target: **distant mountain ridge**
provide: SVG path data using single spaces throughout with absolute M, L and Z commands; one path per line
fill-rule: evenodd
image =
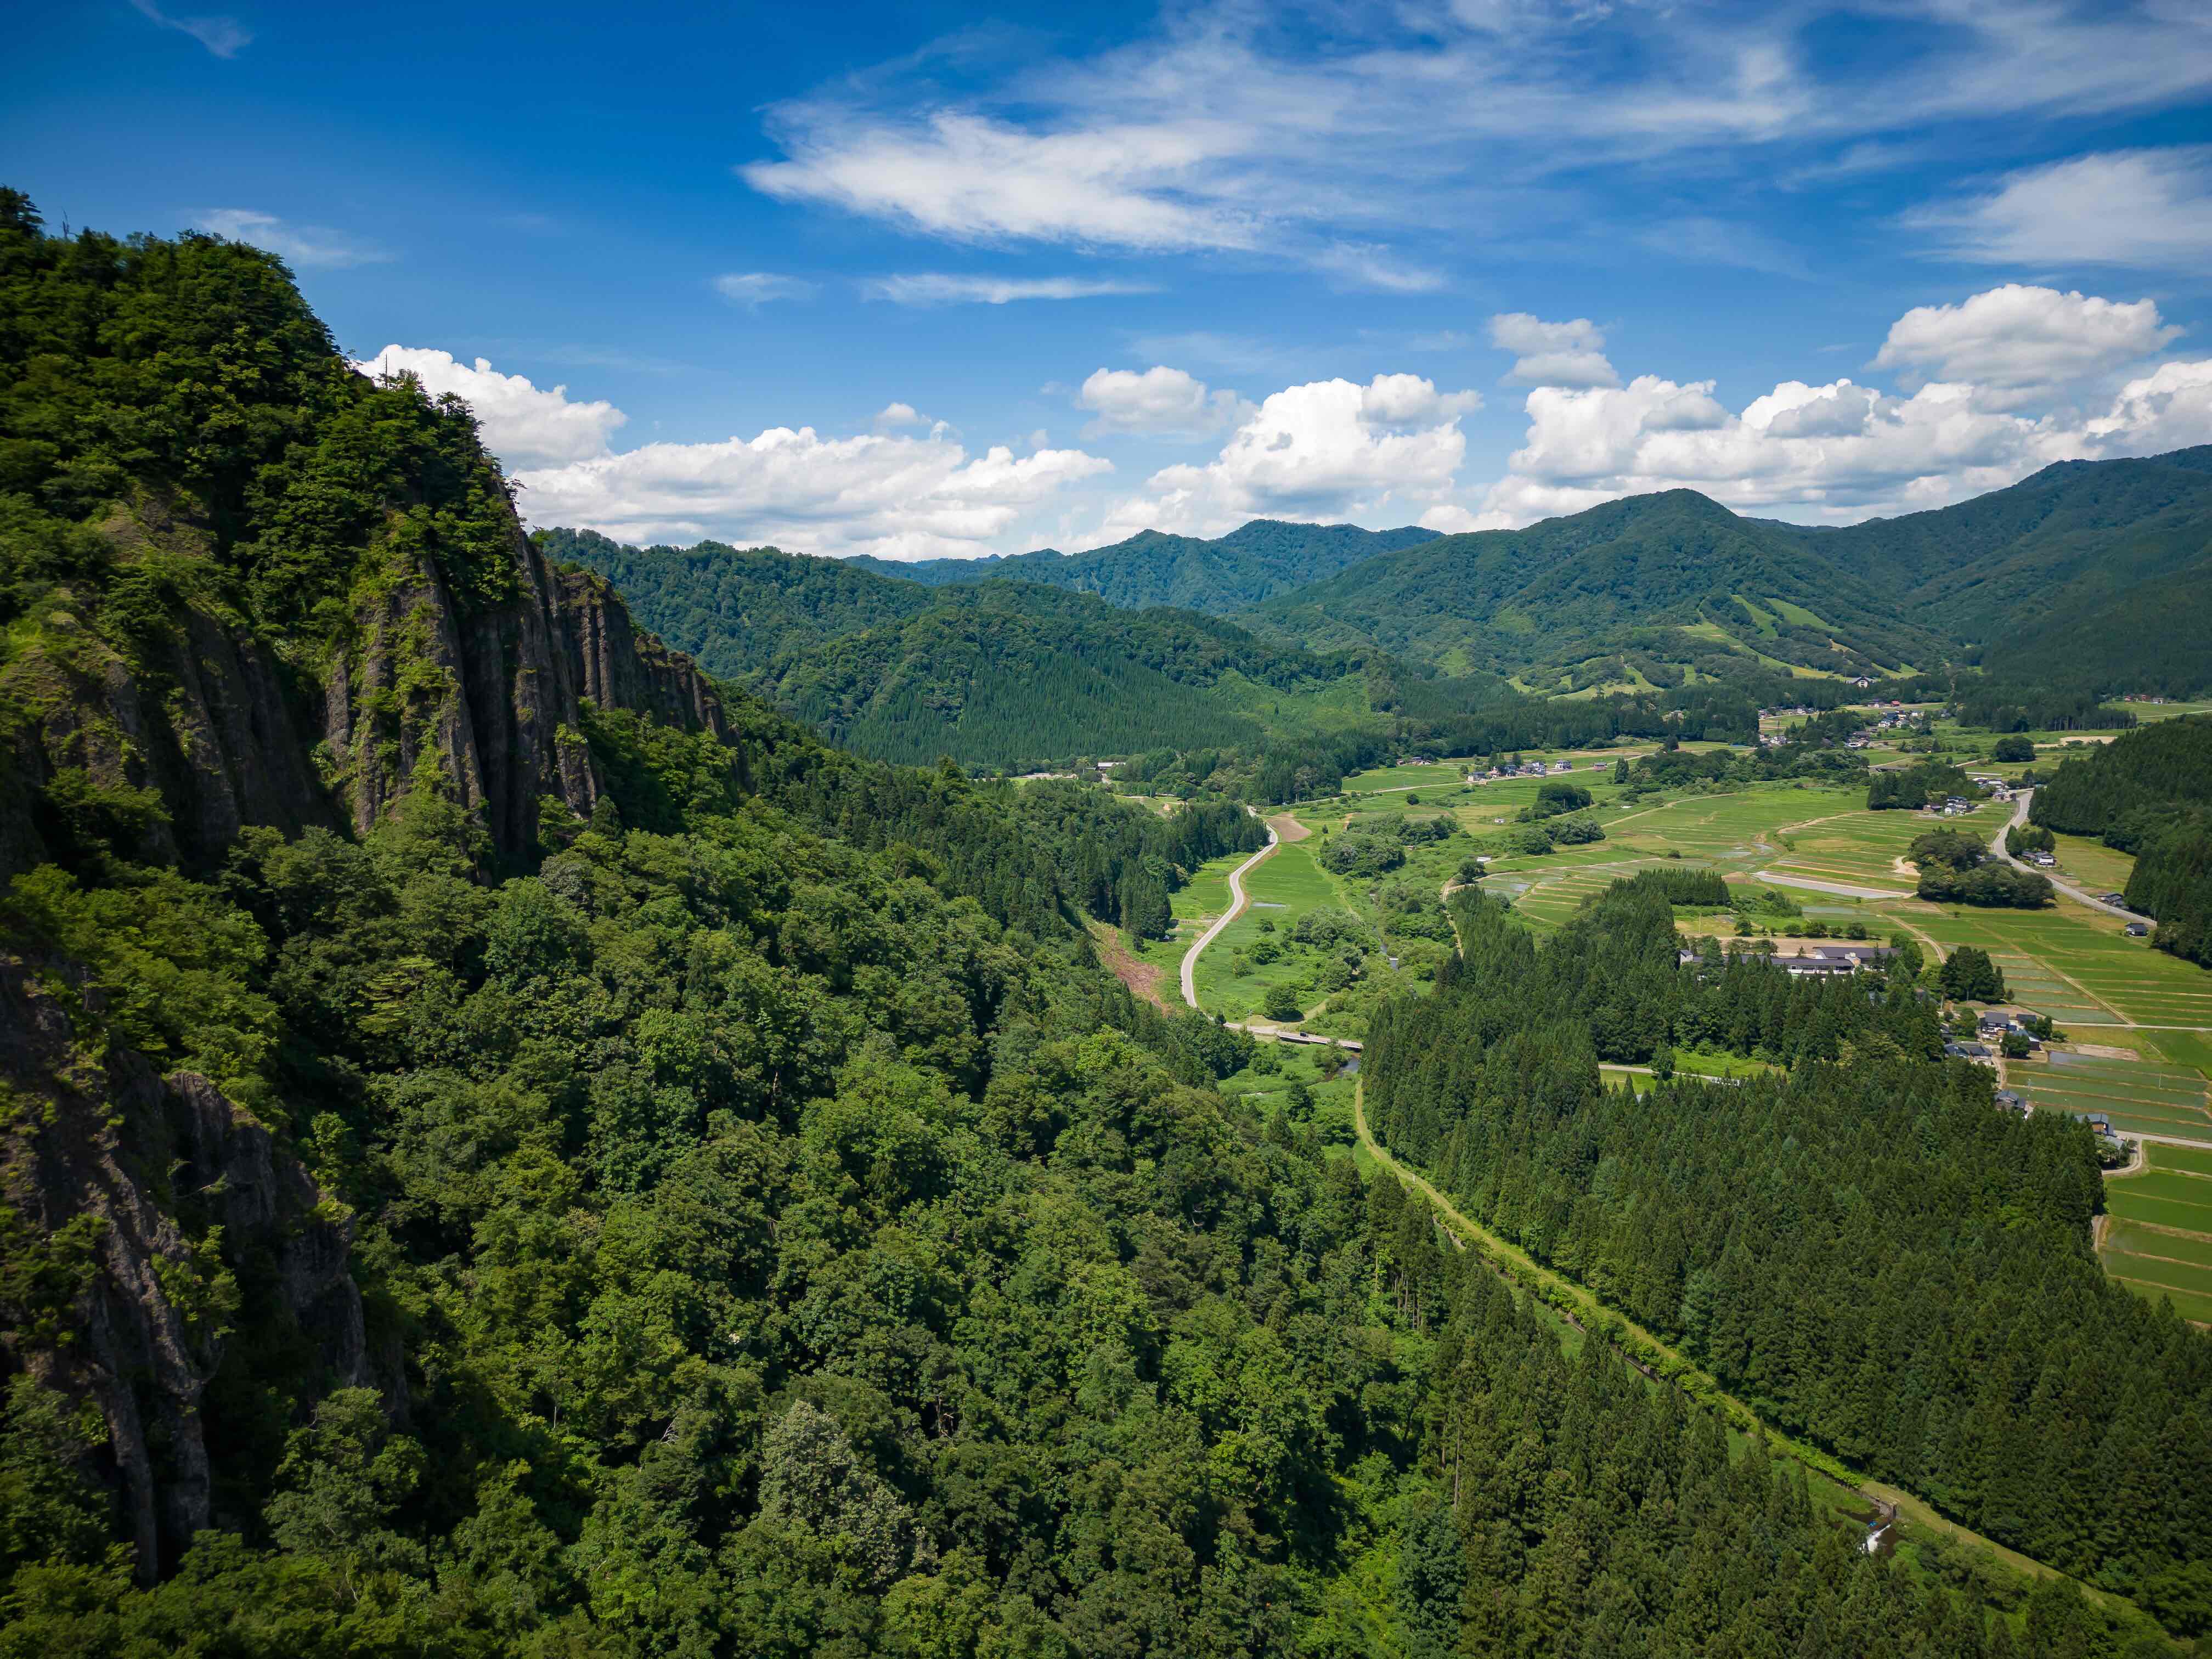
M 1317 525 L 1258 519 L 1221 538 L 1206 539 L 1148 530 L 1119 543 L 1072 556 L 1049 549 L 986 561 L 947 559 L 905 563 L 863 556 L 847 562 L 878 574 L 939 586 L 1012 579 L 1093 593 L 1123 609 L 1164 605 L 1221 616 L 1243 611 L 1276 595 L 1325 578 L 1364 559 L 1435 539 L 1437 532 L 1414 526 L 1376 532 L 1346 524 Z
M 1948 641 L 1908 620 L 1898 604 L 1827 555 L 1829 538 L 1802 537 L 1765 522 L 1742 518 L 1698 492 L 1684 489 L 1620 500 L 1517 531 L 1472 532 L 1380 555 L 1255 608 L 1249 620 L 1271 636 L 1319 646 L 1377 648 L 1453 668 L 1530 671 L 1535 684 L 1583 661 L 1612 664 L 1656 683 L 1750 658 L 1822 672 L 1873 674 L 1928 664 L 1946 655 Z

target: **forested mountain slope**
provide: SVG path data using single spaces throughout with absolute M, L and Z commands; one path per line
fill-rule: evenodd
M 876 574 L 859 561 L 793 556 L 772 548 L 739 549 L 707 541 L 684 550 L 668 546 L 632 547 L 592 532 L 554 528 L 532 537 L 545 556 L 557 564 L 578 564 L 607 579 L 644 624 L 718 677 L 744 682 L 781 656 L 798 653 L 829 638 L 902 620 L 928 607 L 934 596 L 915 582 Z
M 1273 635 L 1322 647 L 1364 645 L 1460 669 L 1555 670 L 1597 656 L 1620 656 L 1666 684 L 1709 656 L 1717 669 L 1752 666 L 1753 655 L 1835 672 L 1876 672 L 1940 660 L 1947 648 L 1942 639 L 1905 620 L 1894 602 L 1830 554 L 1826 539 L 1810 541 L 1735 514 L 1695 492 L 1682 490 L 1620 501 L 1519 531 L 1456 535 L 1378 556 L 1255 608 L 1251 620 Z
M 2163 720 L 2124 734 L 2088 757 L 2067 760 L 2034 792 L 2032 820 L 2049 829 L 2100 837 L 2107 845 L 2137 854 L 2124 891 L 2128 907 L 2157 919 L 2154 945 L 2212 969 L 2212 716 Z
M 1183 611 L 1119 611 L 1098 598 L 1020 582 L 948 589 L 916 617 L 790 652 L 755 678 L 763 693 L 837 742 L 883 759 L 921 763 L 946 754 L 961 762 L 1005 765 L 1083 754 L 1115 754 L 1161 748 L 1250 747 L 1270 730 L 1300 732 L 1359 720 L 1370 711 L 1358 660 L 1322 657 L 1263 641 L 1230 623 Z
M 1986 644 L 1995 656 L 2010 633 L 2048 622 L 2056 638 L 2067 620 L 2082 623 L 2087 612 L 2124 598 L 2186 584 L 2182 574 L 2212 558 L 2212 446 L 2149 458 L 2057 463 L 2014 485 L 1944 509 L 1816 532 L 1797 532 L 1803 544 L 1894 594 L 1916 622 Z M 2084 627 L 2081 636 L 2092 651 L 2104 646 L 2103 637 Z
M 864 557 L 852 562 L 878 574 L 939 586 L 1009 578 L 1098 594 L 1114 605 L 1127 608 L 1170 605 L 1221 616 L 1240 611 L 1278 593 L 1328 576 L 1366 557 L 1435 539 L 1436 532 L 1415 526 L 1375 532 L 1348 525 L 1311 525 L 1259 519 L 1220 538 L 1205 539 L 1146 531 L 1120 543 L 1074 556 L 1048 550 L 985 561 L 941 560 L 905 563 Z
M 1258 826 L 1228 806 L 1158 818 L 1074 788 L 1026 792 L 844 755 L 640 635 L 598 580 L 548 575 L 460 407 L 353 376 L 272 257 L 218 241 L 50 238 L 14 193 L 0 195 L 0 574 L 11 794 L 23 808 L 0 914 L 0 1656 L 457 1656 L 1228 1658 L 1911 1652 L 1948 1659 L 2106 1654 L 2112 1626 L 2070 1588 L 1899 1571 L 1716 1419 L 1585 1340 L 1577 1356 L 1395 1188 L 1210 1086 L 1250 1054 L 1247 1036 L 1137 1004 L 1093 962 L 1081 920 L 1154 902 L 1177 866 L 1254 845 Z

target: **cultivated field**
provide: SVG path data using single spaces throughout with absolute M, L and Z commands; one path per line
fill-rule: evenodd
M 2145 1143 L 2145 1169 L 2107 1180 L 2106 1197 L 2109 1217 L 2100 1255 L 2108 1273 L 2148 1298 L 2167 1297 L 2185 1318 L 2212 1324 L 2212 1152 Z

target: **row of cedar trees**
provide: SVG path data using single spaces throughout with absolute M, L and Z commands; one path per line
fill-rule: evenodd
M 1434 1176 L 1465 1212 L 1577 1279 L 1684 1351 L 1773 1420 L 2008 1545 L 2134 1596 L 2178 1628 L 2212 1628 L 2212 1340 L 2103 1276 L 2087 1239 L 2101 1189 L 2089 1131 L 2064 1115 L 1998 1113 L 1985 1071 L 1936 1059 L 1934 1016 L 1898 978 L 1803 986 L 1752 960 L 1679 970 L 1663 896 L 1613 889 L 1540 948 L 1496 904 L 1468 896 L 1456 908 L 1463 953 L 1425 997 L 1396 1000 L 1378 1013 L 1366 1049 L 1368 1114 L 1385 1144 Z M 1601 1086 L 1596 1062 L 1666 1035 L 1717 1034 L 1741 1052 L 1753 1029 L 1795 1064 L 1788 1074 L 1717 1089 L 1691 1080 L 1638 1093 Z

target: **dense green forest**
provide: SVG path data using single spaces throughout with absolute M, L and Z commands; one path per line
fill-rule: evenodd
M 2160 721 L 2124 734 L 2091 756 L 2066 761 L 2033 794 L 2032 821 L 2050 830 L 2098 836 L 2106 844 L 2136 854 L 2124 896 L 2129 907 L 2158 920 L 2153 943 L 2199 965 L 2212 967 L 2212 716 Z
M 1520 1298 L 1389 1178 L 1369 1178 L 1277 1103 L 1224 1095 L 1253 1039 L 1136 1000 L 1097 962 L 1086 921 L 1154 930 L 1182 872 L 1263 834 L 1226 802 L 1158 816 L 1076 787 L 1022 787 L 852 755 L 664 648 L 598 577 L 554 568 L 525 536 L 464 406 L 353 374 L 273 256 L 213 238 L 56 237 L 13 191 L 0 199 L 0 1655 L 478 1656 L 1665 1659 L 1775 1654 L 2094 1659 L 2172 1651 L 2080 1595 L 1932 1544 L 1893 1559 L 1753 1441 Z M 1942 1501 L 2140 1598 L 2179 1631 L 2203 1622 L 2205 1343 L 2146 1308 L 2124 1316 L 2077 1281 L 2085 1191 L 2071 1131 L 1998 1118 L 1979 1079 L 1933 1064 L 1934 1016 L 1904 984 L 1815 986 L 1717 955 L 1678 971 L 1665 882 L 1613 898 L 1539 954 L 1489 906 L 1459 907 L 1470 961 L 1373 1052 L 1393 1142 L 1437 1129 L 1455 1191 L 1481 1165 L 1490 1116 L 1517 1112 L 1510 1152 L 1541 1157 L 1544 1227 L 1616 1296 L 1673 1297 L 1715 1365 L 1810 1433 L 1894 1444 Z M 1697 1036 L 1798 1063 L 1787 1083 L 1632 1100 L 1595 1089 L 1595 1060 Z M 1166 685 L 1298 685 L 1309 659 L 1180 620 L 1119 612 Z M 1062 641 L 1103 603 L 1039 589 L 979 611 Z M 1904 1310 L 1879 1350 L 1861 1297 L 1870 1276 Z M 1481 1102 L 1427 1080 L 1435 1065 L 1488 1080 Z M 1776 1236 L 1785 1213 L 1819 1226 L 1820 1258 Z M 2006 1461 L 2022 1416 L 2049 1431 L 2026 1466 Z
M 1453 904 L 1462 950 L 1429 995 L 1388 1003 L 1370 1027 L 1366 1086 L 1370 1121 L 1394 1152 L 1428 1170 L 1461 1206 L 1682 1347 L 1771 1419 L 1920 1493 L 1988 1534 L 2126 1593 L 2190 1628 L 2212 1628 L 2212 1340 L 2105 1277 L 2087 1242 L 2101 1188 L 2089 1130 L 2064 1115 L 1998 1112 L 1988 1073 L 1966 1063 L 1935 1064 L 1936 1018 L 1904 976 L 1811 988 L 1756 961 L 1711 951 L 1680 969 L 1665 897 L 1622 884 L 1540 946 L 1493 900 L 1462 893 Z M 1596 1063 L 1714 1037 L 1790 1063 L 1788 1074 L 1723 1089 L 1691 1079 L 1638 1092 L 1601 1086 Z

